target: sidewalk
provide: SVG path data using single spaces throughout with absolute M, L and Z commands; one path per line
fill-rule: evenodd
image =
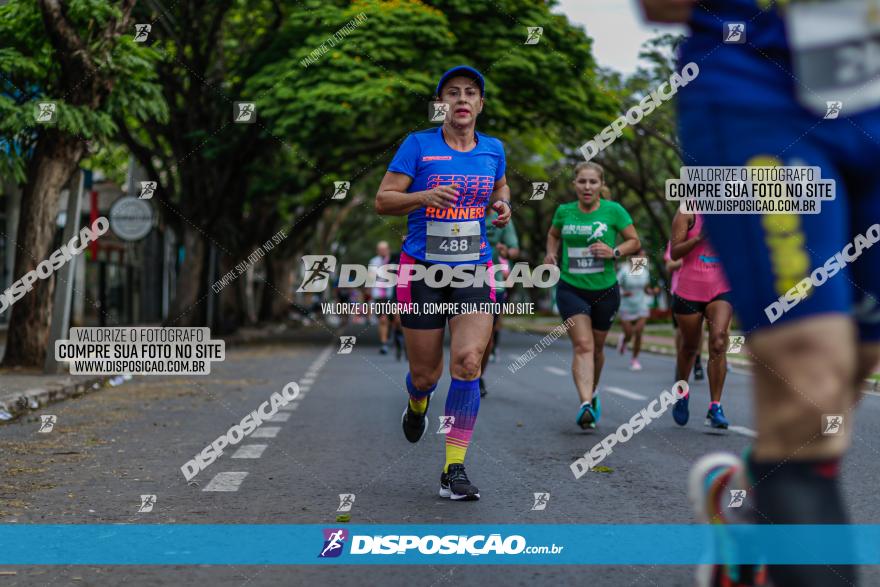
M 111 386 L 110 381 L 115 375 L 73 375 L 65 374 L 49 375 L 42 373 L 42 369 L 17 369 L 0 369 L 0 424 L 15 419 L 28 412 L 68 398 L 74 398 L 90 392 Z M 289 329 L 280 327 L 262 329 L 252 328 L 243 328 L 234 336 L 225 338 L 226 348 L 253 343 L 289 342 L 294 340 L 319 341 L 321 332 L 311 332 L 307 329 Z M 5 328 L 0 328 L 0 358 L 5 350 Z
M 76 397 L 101 388 L 112 376 L 92 376 L 48 375 L 35 371 L 0 369 L 0 422 L 11 420 L 27 412 L 70 397 Z

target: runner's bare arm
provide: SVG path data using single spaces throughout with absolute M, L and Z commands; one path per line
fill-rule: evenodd
M 561 231 L 556 226 L 551 226 L 548 232 L 546 251 L 544 262 L 546 264 L 558 265 L 558 253 L 561 240 Z
M 422 207 L 449 208 L 454 206 L 459 193 L 454 187 L 446 185 L 423 191 L 410 193 L 406 191 L 412 183 L 412 178 L 404 174 L 392 172 L 386 172 L 377 192 L 375 203 L 376 212 L 381 215 L 402 216 Z
M 671 273 L 679 269 L 683 263 L 681 259 L 677 260 L 672 260 L 666 261 L 665 266 L 667 273 Z
M 511 215 L 510 190 L 506 180 L 506 176 L 503 176 L 495 182 L 493 192 L 490 199 L 492 206 L 499 214 L 498 218 L 492 224 L 498 227 L 503 227 L 509 222 Z
M 616 247 L 620 252 L 622 256 L 637 254 L 641 247 L 641 242 L 634 225 L 631 224 L 623 229 L 620 233 L 624 240 L 621 244 Z
M 696 3 L 696 0 L 641 0 L 642 9 L 644 18 L 649 21 L 661 23 L 685 23 L 689 20 L 693 7 Z
M 620 233 L 624 240 L 621 244 L 616 247 L 620 252 L 621 256 L 630 255 L 639 251 L 641 244 L 637 233 L 633 224 L 624 228 Z M 613 248 L 600 241 L 589 246 L 591 253 L 597 257 L 602 258 L 614 258 Z
M 512 261 L 519 257 L 519 249 L 515 248 L 509 247 L 503 243 L 498 243 L 496 246 L 496 250 L 498 251 L 500 256 L 505 258 L 509 261 Z
M 690 220 L 693 215 L 677 212 L 673 220 L 671 239 L 670 255 L 673 261 L 681 259 L 697 246 L 702 239 L 702 235 L 689 239 L 686 238 L 689 227 Z

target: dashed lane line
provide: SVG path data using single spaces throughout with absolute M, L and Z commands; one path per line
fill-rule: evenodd
M 249 473 L 245 471 L 218 472 L 202 490 L 213 492 L 237 492 Z M 298 400 L 302 399 L 309 390 L 311 385 L 315 380 L 320 370 L 329 359 L 332 350 L 329 346 L 321 353 L 309 367 L 300 383 L 300 391 Z M 240 446 L 231 458 L 236 459 L 257 459 L 261 457 L 268 444 L 250 444 Z M 289 420 L 292 411 L 297 410 L 300 401 L 293 401 L 284 406 L 270 418 L 265 421 L 270 422 L 285 422 Z M 277 426 L 267 426 L 256 429 L 252 434 L 251 438 L 276 438 L 281 428 Z
M 268 445 L 264 444 L 251 444 L 249 445 L 243 445 L 233 454 L 231 458 L 236 459 L 256 459 L 261 457 Z
M 628 399 L 637 400 L 645 400 L 648 398 L 645 396 L 622 388 L 611 386 L 600 386 L 600 392 L 603 391 L 611 393 Z
M 237 491 L 248 474 L 248 472 L 220 472 L 214 477 L 202 491 L 233 492 Z
M 756 431 L 746 427 L 736 425 L 738 426 L 729 426 L 728 430 L 732 432 L 736 433 L 752 438 L 758 437 Z

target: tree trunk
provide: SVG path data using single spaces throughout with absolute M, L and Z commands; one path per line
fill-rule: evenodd
M 246 314 L 244 308 L 244 299 L 242 285 L 245 281 L 243 276 L 239 276 L 231 283 L 221 290 L 219 297 L 219 317 L 217 335 L 227 335 L 233 333 L 246 321 Z M 222 254 L 219 259 L 219 266 L 218 279 L 222 278 L 235 268 L 237 258 L 230 255 Z
M 265 260 L 266 272 L 266 283 L 263 289 L 259 317 L 260 322 L 279 322 L 285 319 L 292 300 L 291 296 L 293 291 L 295 260 L 273 256 L 268 256 Z
M 201 232 L 189 224 L 183 224 L 183 240 L 185 255 L 180 271 L 175 294 L 168 317 L 163 324 L 167 326 L 204 326 L 206 322 L 206 298 L 207 288 L 205 271 L 207 267 L 207 246 Z
M 17 231 L 14 277 L 16 281 L 33 269 L 49 256 L 55 229 L 55 217 L 60 192 L 71 177 L 84 153 L 84 144 L 78 139 L 50 130 L 39 140 L 33 157 L 28 166 L 27 182 L 22 193 L 21 209 Z M 27 293 L 14 304 L 11 310 L 3 367 L 17 366 L 42 367 L 47 349 L 52 304 L 53 278 L 39 279 L 33 283 L 33 290 Z

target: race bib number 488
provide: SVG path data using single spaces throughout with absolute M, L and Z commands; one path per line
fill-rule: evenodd
M 481 229 L 479 221 L 459 222 L 449 222 L 427 221 L 425 254 L 428 261 L 463 262 L 480 260 Z

